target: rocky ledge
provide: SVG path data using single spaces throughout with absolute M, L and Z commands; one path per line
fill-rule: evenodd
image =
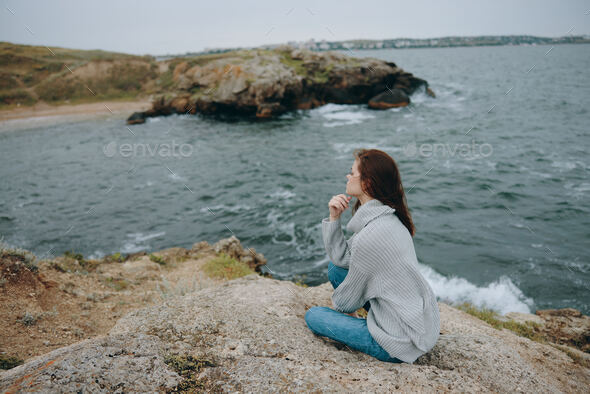
M 386 363 L 326 338 L 314 335 L 306 326 L 304 314 L 312 305 L 331 306 L 331 283 L 308 287 L 251 273 L 239 278 L 220 282 L 184 295 L 173 296 L 158 304 L 134 310 L 118 320 L 108 333 L 60 348 L 29 360 L 24 364 L 0 373 L 0 391 L 5 392 L 237 392 L 502 392 L 586 392 L 590 384 L 589 356 L 586 350 L 590 325 L 590 318 L 570 309 L 546 311 L 535 315 L 515 313 L 512 317 L 548 333 L 566 345 L 528 339 L 508 329 L 499 329 L 461 310 L 440 301 L 441 335 L 434 348 L 411 364 Z M 201 270 L 197 260 L 222 251 L 256 269 L 264 259 L 253 251 L 251 260 L 234 236 L 211 247 L 205 242 L 196 243 L 192 249 L 174 248 L 161 254 L 162 258 L 181 254 L 185 257 L 175 269 L 182 269 L 183 277 Z M 140 256 L 139 260 L 127 261 L 137 271 L 154 263 Z
M 375 110 L 409 105 L 410 95 L 422 87 L 429 96 L 435 97 L 427 82 L 398 67 L 395 63 L 371 58 L 355 58 L 333 51 L 319 53 L 285 46 L 273 50 L 242 50 L 229 53 L 220 58 L 193 57 L 174 65 L 171 82 L 166 94 L 157 97 L 148 111 L 133 113 L 126 122 L 130 124 L 143 123 L 147 117 L 177 114 L 224 114 L 265 118 L 272 118 L 291 110 L 316 108 L 327 103 L 346 104 L 366 104 Z

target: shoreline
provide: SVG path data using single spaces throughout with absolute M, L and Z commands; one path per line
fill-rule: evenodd
M 0 132 L 5 131 L 10 131 L 29 126 L 33 123 L 41 122 L 45 125 L 59 123 L 63 121 L 74 120 L 81 120 L 105 116 L 121 116 L 128 117 L 132 112 L 143 111 L 151 108 L 151 100 L 142 99 L 144 100 L 124 101 L 109 100 L 89 103 L 75 104 L 64 104 L 55 106 L 44 103 L 38 103 L 32 106 L 22 107 L 6 110 L 0 110 Z

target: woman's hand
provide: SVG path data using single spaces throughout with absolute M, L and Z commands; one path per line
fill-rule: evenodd
M 353 198 L 351 196 L 347 196 L 344 194 L 340 194 L 332 197 L 333 198 L 329 201 L 330 221 L 334 221 L 338 219 L 341 215 L 343 211 L 347 209 L 349 205 L 349 201 Z

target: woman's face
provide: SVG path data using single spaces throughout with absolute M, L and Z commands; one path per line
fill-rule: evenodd
M 365 193 L 361 189 L 360 174 L 358 170 L 358 160 L 355 160 L 353 164 L 351 169 L 351 173 L 347 174 L 346 194 L 359 198 L 358 197 Z

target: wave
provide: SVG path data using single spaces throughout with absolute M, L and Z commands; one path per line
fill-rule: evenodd
M 343 111 L 350 108 L 352 106 L 345 104 L 339 104 L 329 103 L 327 104 L 312 110 L 312 112 L 322 114 L 332 113 L 334 112 Z
M 201 208 L 199 212 L 205 213 L 209 213 L 213 212 L 217 210 L 222 211 L 234 213 L 244 210 L 248 210 L 253 208 L 252 207 L 247 205 L 242 204 L 234 205 L 236 206 L 231 206 L 223 204 L 217 204 L 219 205 L 211 206 L 206 206 Z
M 175 173 L 171 173 L 167 175 L 169 176 L 168 177 L 173 180 L 178 181 L 186 181 L 186 178 L 183 177 Z
M 267 214 L 266 219 L 270 223 L 269 227 L 273 230 L 273 233 L 271 241 L 275 244 L 282 244 L 296 247 L 298 245 L 296 236 L 295 231 L 295 222 L 280 222 L 281 213 L 273 209 Z
M 296 193 L 293 192 L 285 189 L 278 189 L 272 193 L 265 196 L 270 197 L 274 200 L 281 200 L 281 199 L 285 200 L 290 199 L 296 196 Z
M 464 86 L 452 83 L 443 84 L 434 86 L 430 86 L 434 91 L 436 95 L 436 100 L 426 94 L 425 87 L 421 87 L 410 96 L 411 104 L 412 105 L 418 108 L 425 106 L 429 108 L 440 108 L 457 112 L 462 112 L 464 109 L 464 101 L 466 101 L 469 94 Z
M 9 216 L 3 215 L 1 216 L 0 217 L 0 224 L 4 222 L 7 223 L 14 222 L 15 219 Z
M 146 183 L 142 183 L 140 184 L 134 185 L 134 189 L 142 189 L 148 187 L 150 187 L 154 185 L 154 182 L 148 180 Z
M 452 276 L 447 278 L 436 272 L 430 267 L 420 264 L 419 267 L 420 271 L 431 286 L 436 296 L 444 302 L 458 303 L 469 302 L 479 308 L 486 308 L 494 310 L 503 315 L 509 312 L 515 312 L 530 313 L 534 305 L 533 299 L 526 297 L 518 287 L 506 276 L 502 276 L 496 281 L 491 283 L 484 287 L 479 287 L 463 278 Z
M 120 252 L 128 254 L 139 252 L 150 248 L 149 244 L 145 242 L 149 240 L 155 238 L 160 237 L 166 234 L 165 232 L 159 232 L 155 233 L 148 234 L 138 233 L 133 233 L 127 234 L 127 237 L 131 239 L 125 242 Z
M 95 251 L 87 257 L 90 259 L 97 259 L 95 260 L 102 259 L 107 254 L 100 250 L 95 250 Z
M 571 197 L 575 199 L 579 199 L 583 197 L 589 193 L 586 192 L 590 191 L 590 183 L 588 183 L 584 182 L 579 184 L 571 183 L 565 183 L 564 188 L 569 190 L 571 194 Z
M 357 109 L 359 105 L 344 105 L 328 104 L 315 110 L 318 113 L 324 118 L 330 121 L 323 123 L 323 127 L 333 127 L 347 125 L 358 124 L 367 119 L 375 118 L 373 114 L 366 113 L 364 108 L 360 108 L 360 110 L 350 110 L 353 108 Z
M 523 198 L 526 198 L 527 196 L 523 194 L 515 192 L 509 192 L 503 191 L 496 193 L 496 197 L 497 196 L 509 201 L 517 201 Z
M 386 146 L 382 144 L 387 141 L 383 140 L 377 142 L 362 142 L 362 141 L 351 143 L 333 143 L 332 146 L 335 151 L 342 154 L 347 153 L 352 153 L 356 149 L 362 147 L 366 149 L 379 149 L 388 152 L 400 152 L 404 150 L 404 146 Z
M 580 161 L 552 161 L 551 166 L 558 169 L 560 172 L 572 170 L 578 168 L 586 170 L 588 167 L 586 164 Z

